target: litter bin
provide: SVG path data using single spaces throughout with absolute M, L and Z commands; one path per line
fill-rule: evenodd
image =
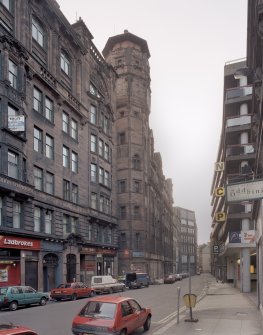
M 187 308 L 190 308 L 195 307 L 196 303 L 197 297 L 195 294 L 186 294 L 183 296 L 184 302 Z

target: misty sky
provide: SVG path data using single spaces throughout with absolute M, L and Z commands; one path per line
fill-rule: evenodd
M 198 228 L 198 244 L 208 242 L 211 230 L 211 200 L 210 191 L 221 130 L 223 99 L 223 74 L 225 62 L 246 57 L 247 0 L 132 0 L 76 0 L 72 2 L 67 0 L 57 0 L 63 13 L 70 23 L 74 23 L 77 18 L 81 17 L 94 37 L 93 41 L 99 51 L 102 51 L 109 37 L 123 33 L 125 29 L 147 41 L 151 56 L 150 60 L 151 74 L 152 104 L 150 119 L 150 126 L 153 130 L 155 142 L 155 150 L 161 153 L 165 178 L 172 178 L 174 191 L 174 205 L 195 211 Z

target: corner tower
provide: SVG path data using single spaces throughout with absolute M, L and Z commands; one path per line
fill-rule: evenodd
M 113 137 L 116 147 L 115 157 L 116 167 L 116 186 L 119 224 L 119 274 L 130 271 L 149 272 L 150 257 L 148 241 L 149 231 L 149 199 L 148 192 L 149 186 L 150 158 L 150 133 L 149 124 L 150 102 L 151 91 L 150 86 L 149 49 L 146 41 L 132 34 L 125 30 L 123 34 L 117 35 L 109 38 L 103 51 L 106 62 L 114 68 L 118 76 L 116 83 L 116 113 L 115 117 Z

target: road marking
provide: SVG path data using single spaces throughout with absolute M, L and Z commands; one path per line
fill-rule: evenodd
M 177 311 L 172 313 L 166 317 L 162 319 L 155 323 L 161 325 L 165 323 L 167 323 L 166 324 L 160 327 L 153 335 L 160 335 L 164 334 L 167 330 L 177 323 L 177 315 L 178 315 Z M 197 298 L 197 305 L 206 295 L 206 289 L 203 289 L 201 293 Z M 179 321 L 183 319 L 185 316 L 185 315 L 180 317 L 180 313 L 181 313 L 187 310 L 188 309 L 184 306 L 179 309 Z

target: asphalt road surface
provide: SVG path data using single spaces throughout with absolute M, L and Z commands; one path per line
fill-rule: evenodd
M 142 307 L 151 307 L 153 317 L 150 331 L 147 332 L 148 335 L 152 335 L 159 329 L 176 317 L 178 305 L 178 287 L 180 287 L 180 299 L 179 308 L 185 307 L 183 300 L 183 295 L 189 292 L 191 286 L 191 292 L 199 296 L 203 294 L 207 281 L 206 274 L 198 276 L 192 276 L 189 284 L 189 278 L 186 278 L 173 284 L 152 285 L 147 288 L 137 289 L 113 294 L 132 297 L 138 301 Z M 74 301 L 64 301 L 58 302 L 50 300 L 46 306 L 35 306 L 24 308 L 20 308 L 16 311 L 12 312 L 7 309 L 0 311 L 0 323 L 12 322 L 13 323 L 27 326 L 35 330 L 40 335 L 72 335 L 71 328 L 71 324 L 74 317 L 85 303 L 88 299 L 81 299 Z M 134 335 L 143 334 L 143 328 L 133 333 Z

